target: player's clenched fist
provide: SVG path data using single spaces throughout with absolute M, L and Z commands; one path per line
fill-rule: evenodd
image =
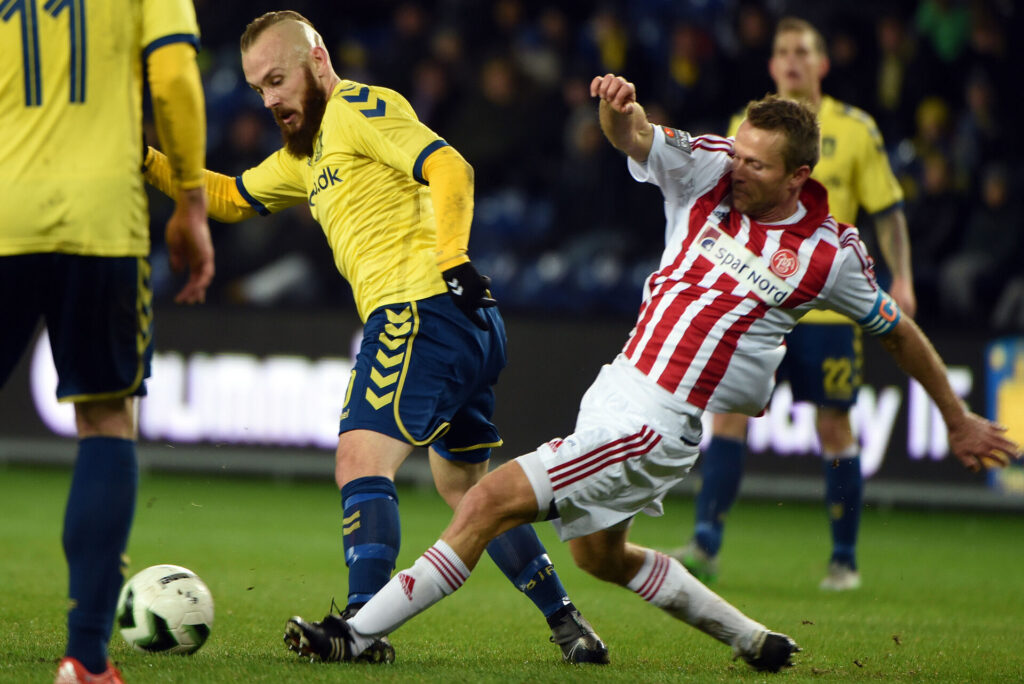
M 636 90 L 634 84 L 619 76 L 609 73 L 603 76 L 597 76 L 592 81 L 590 90 L 593 97 L 598 97 L 607 102 L 616 111 L 622 114 L 628 114 L 632 112 L 636 101 Z

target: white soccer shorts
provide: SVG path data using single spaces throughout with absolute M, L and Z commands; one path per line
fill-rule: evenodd
M 582 399 L 574 433 L 563 439 L 555 439 L 516 459 L 531 482 L 538 503 L 540 520 L 546 518 L 553 502 L 560 517 L 552 522 L 563 541 L 606 529 L 627 521 L 639 512 L 655 516 L 662 515 L 661 500 L 668 491 L 686 476 L 698 456 L 701 433 L 700 411 L 696 409 L 683 413 L 668 407 L 670 395 L 620 357 L 612 365 L 605 365 Z

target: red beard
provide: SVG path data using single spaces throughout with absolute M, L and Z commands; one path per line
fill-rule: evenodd
M 312 156 L 314 143 L 321 124 L 327 101 L 327 96 L 307 65 L 304 69 L 306 84 L 306 89 L 302 103 L 302 121 L 298 128 L 290 130 L 282 120 L 282 112 L 274 110 L 273 115 L 281 131 L 286 151 L 292 155 L 299 158 Z M 292 112 L 283 112 L 285 117 Z

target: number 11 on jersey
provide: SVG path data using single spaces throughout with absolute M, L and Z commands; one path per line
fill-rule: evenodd
M 11 21 L 16 13 L 20 19 L 25 107 L 42 106 L 42 85 L 39 34 L 39 13 L 36 0 L 0 0 L 0 18 L 5 22 Z M 69 64 L 69 98 L 71 103 L 84 103 L 86 92 L 86 20 L 84 0 L 47 0 L 43 7 L 44 12 L 57 21 L 62 13 L 67 14 L 70 51 Z

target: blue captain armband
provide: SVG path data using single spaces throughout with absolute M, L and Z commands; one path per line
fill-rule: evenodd
M 869 334 L 878 336 L 887 334 L 897 325 L 901 317 L 901 311 L 893 299 L 883 291 L 879 290 L 877 297 L 868 314 L 856 322 Z

